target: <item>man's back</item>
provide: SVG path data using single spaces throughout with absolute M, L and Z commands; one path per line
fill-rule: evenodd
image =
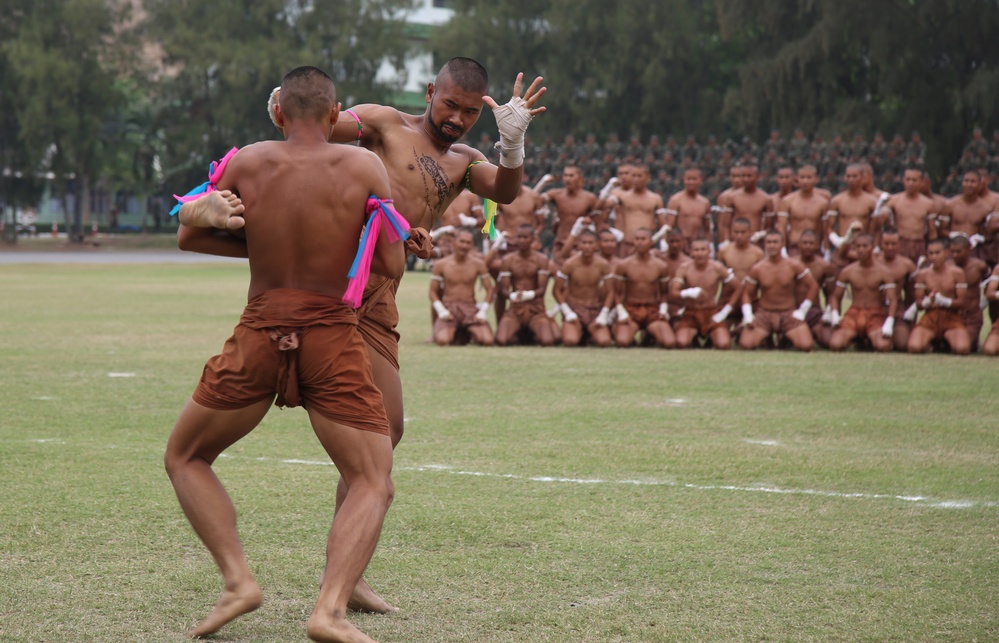
M 246 209 L 244 215 L 251 276 L 249 297 L 269 289 L 292 288 L 341 297 L 347 288 L 348 274 L 366 217 L 365 207 L 370 194 L 383 198 L 389 194 L 388 177 L 382 164 L 372 152 L 358 148 L 328 145 L 325 141 L 291 141 L 284 142 L 262 142 L 243 148 L 231 161 L 218 187 L 237 191 Z M 372 269 L 379 270 L 377 259 Z

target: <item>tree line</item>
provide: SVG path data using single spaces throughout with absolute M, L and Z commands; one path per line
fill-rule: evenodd
M 428 44 L 439 62 L 455 54 L 477 58 L 490 70 L 492 96 L 507 96 L 516 72 L 546 77 L 548 113 L 532 125 L 531 137 L 618 133 L 620 137 L 665 135 L 764 140 L 772 129 L 846 136 L 920 132 L 928 147 L 927 168 L 938 180 L 959 155 L 973 128 L 999 129 L 999 48 L 991 43 L 999 29 L 999 4 L 993 0 L 662 0 L 652 3 L 635 0 L 452 0 L 455 18 L 433 33 Z M 36 204 L 43 186 L 72 207 L 66 222 L 79 233 L 80 212 L 99 196 L 127 192 L 138 197 L 182 191 L 203 181 L 207 165 L 230 147 L 276 135 L 263 113 L 264 100 L 287 69 L 313 63 L 333 75 L 344 103 L 385 102 L 397 88 L 374 80 L 382 60 L 401 68 L 413 49 L 400 13 L 410 0 L 145 0 L 141 2 L 98 0 L 0 0 L 0 200 L 9 208 Z M 469 136 L 496 127 L 487 114 Z

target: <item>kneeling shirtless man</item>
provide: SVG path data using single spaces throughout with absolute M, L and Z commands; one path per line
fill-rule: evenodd
M 597 255 L 597 235 L 591 231 L 585 229 L 576 239 L 578 252 L 565 262 L 557 275 L 553 294 L 560 307 L 563 319 L 562 338 L 563 346 L 578 346 L 589 337 L 590 343 L 602 347 L 611 346 L 611 337 L 609 327 L 610 308 L 601 307 L 606 297 L 606 280 L 611 272 L 610 262 Z
M 480 256 L 470 256 L 474 246 L 474 235 L 469 229 L 459 229 L 455 238 L 454 254 L 434 263 L 430 289 L 430 298 L 437 317 L 433 329 L 435 343 L 440 346 L 452 345 L 458 330 L 466 331 L 477 344 L 490 347 L 495 339 L 487 321 L 487 317 L 493 295 L 493 287 L 487 266 Z M 476 304 L 474 287 L 478 279 L 486 292 L 485 301 Z
M 726 321 L 741 294 L 736 284 L 732 270 L 721 263 L 710 259 L 710 243 L 704 239 L 697 239 L 692 242 L 690 252 L 693 260 L 680 266 L 670 285 L 670 297 L 684 301 L 683 313 L 675 323 L 676 345 L 680 348 L 689 348 L 699 336 L 710 339 L 716 349 L 727 350 L 731 345 L 731 336 Z
M 858 260 L 845 267 L 841 272 L 830 299 L 833 331 L 829 345 L 830 350 L 843 352 L 860 333 L 866 334 L 875 350 L 882 352 L 892 351 L 893 345 L 892 339 L 898 302 L 895 280 L 890 270 L 882 262 L 875 262 L 873 257 L 874 237 L 867 232 L 855 237 L 852 244 Z M 840 317 L 840 305 L 848 285 L 852 295 L 852 304 L 844 317 Z
M 617 316 L 613 329 L 615 343 L 620 347 L 628 347 L 634 344 L 636 334 L 640 331 L 647 333 L 661 348 L 674 348 L 675 338 L 668 322 L 668 309 L 666 301 L 670 276 L 668 265 L 650 253 L 652 246 L 652 232 L 645 227 L 636 229 L 633 236 L 635 253 L 621 260 L 614 272 L 614 284 L 607 296 L 606 305 L 609 309 L 616 302 L 615 308 Z

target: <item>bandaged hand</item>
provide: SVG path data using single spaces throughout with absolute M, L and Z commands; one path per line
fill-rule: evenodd
M 654 233 L 651 239 L 653 243 L 657 243 L 661 240 L 667 235 L 671 228 L 668 224 L 664 224 Z
M 916 303 L 911 304 L 903 314 L 903 320 L 909 322 L 913 322 L 916 318 L 918 310 L 918 307 Z
M 665 302 L 661 302 L 659 306 L 659 314 L 663 319 L 669 321 L 670 317 L 668 310 L 668 306 Z M 682 315 L 682 310 L 681 313 Z
M 732 312 L 732 307 L 730 304 L 726 304 L 716 313 L 711 318 L 714 323 L 718 324 L 724 322 Z
M 490 96 L 484 96 L 483 100 L 492 110 L 497 123 L 500 139 L 496 146 L 500 151 L 500 166 L 511 169 L 522 167 L 524 159 L 524 136 L 533 116 L 546 110 L 544 107 L 532 109 L 534 104 L 547 89 L 543 87 L 538 88 L 543 79 L 539 76 L 525 93 L 524 97 L 519 97 L 523 74 L 519 73 L 516 79 L 512 99 L 500 107 Z
M 748 326 L 753 324 L 755 318 L 753 312 L 752 305 L 747 303 L 748 304 L 742 304 L 741 308 L 743 319 L 743 324 Z
M 680 292 L 681 297 L 685 299 L 697 299 L 702 294 L 703 290 L 701 287 L 694 286 L 689 288 L 683 289 Z
M 478 311 L 475 316 L 475 319 L 479 321 L 486 321 L 488 316 L 490 305 L 488 302 L 481 302 L 476 305 Z
M 895 321 L 893 317 L 887 317 L 881 328 L 881 333 L 883 337 L 888 338 L 892 337 L 894 328 Z
M 800 321 L 804 321 L 807 315 L 813 304 L 812 300 L 806 299 L 800 305 L 792 314 L 792 317 Z
M 608 229 L 617 242 L 620 243 L 624 238 L 624 232 L 614 227 L 609 227 Z
M 443 235 L 452 233 L 455 231 L 455 227 L 452 225 L 446 225 L 435 229 L 430 232 L 430 239 L 436 242 Z
M 578 316 L 570 306 L 566 303 L 562 303 L 559 307 L 562 314 L 564 324 L 565 323 L 578 321 Z
M 594 322 L 596 324 L 599 326 L 609 326 L 611 322 L 610 318 L 611 314 L 611 310 L 606 306 L 601 308 Z
M 459 224 L 464 227 L 475 227 L 479 224 L 476 218 L 463 213 L 458 213 Z
M 938 292 L 939 293 L 934 293 L 932 303 L 936 306 L 942 308 L 951 308 L 953 304 L 953 299 L 942 295 Z
M 434 256 L 434 249 L 432 241 L 427 231 L 424 228 L 418 227 L 409 229 L 410 236 L 405 242 L 405 247 L 408 252 L 424 260 L 429 259 Z
M 821 322 L 825 324 L 832 325 L 834 309 L 830 306 L 827 306 L 824 310 L 821 318 Z
M 433 308 L 437 314 L 438 318 L 445 321 L 449 321 L 453 318 L 452 314 L 440 300 L 435 300 L 432 304 Z
M 837 310 L 833 309 L 830 316 L 830 326 L 837 328 L 841 325 L 842 319 L 841 313 Z
M 618 304 L 615 308 L 616 317 L 619 322 L 624 322 L 630 319 L 630 316 L 623 304 Z
M 610 195 L 611 191 L 620 183 L 619 179 L 616 177 L 611 177 L 605 185 L 599 192 L 599 199 L 602 201 L 606 200 Z
M 759 230 L 751 235 L 750 241 L 755 244 L 764 238 L 767 234 L 767 230 Z
M 510 301 L 514 303 L 520 303 L 532 301 L 537 296 L 534 290 L 522 291 L 518 290 L 511 293 L 509 297 Z
M 578 237 L 586 228 L 596 233 L 596 227 L 588 217 L 578 217 L 574 223 L 570 231 L 570 236 Z

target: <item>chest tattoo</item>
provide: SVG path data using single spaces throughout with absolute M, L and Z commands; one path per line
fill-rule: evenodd
M 420 155 L 414 147 L 414 159 L 423 179 L 425 201 L 434 221 L 438 219 L 445 210 L 455 186 L 449 179 L 442 167 L 434 158 L 428 155 Z

